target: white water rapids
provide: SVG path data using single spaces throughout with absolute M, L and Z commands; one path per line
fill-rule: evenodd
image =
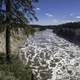
M 30 67 L 31 67 L 34 74 L 37 78 L 37 80 L 80 80 L 80 47 L 79 47 L 72 43 L 64 39 L 59 37 L 55 34 L 51 31 L 53 30 L 48 29 L 47 30 L 38 32 L 36 32 L 34 36 L 30 36 L 26 41 L 25 43 L 19 51 L 19 54 L 22 61 L 23 59 L 23 61 L 26 65 L 30 65 Z

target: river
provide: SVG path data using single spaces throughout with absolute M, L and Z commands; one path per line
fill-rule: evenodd
M 58 36 L 54 33 L 53 32 L 51 29 L 46 29 L 48 30 L 37 32 L 33 35 L 35 36 L 30 36 L 26 41 L 22 47 L 21 49 L 20 47 L 19 54 L 20 58 L 23 62 L 26 65 L 30 65 L 31 69 L 32 69 L 33 73 L 37 78 L 37 80 L 80 80 L 80 47 L 62 38 Z

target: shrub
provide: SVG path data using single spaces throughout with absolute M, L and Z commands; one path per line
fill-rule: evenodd
M 7 64 L 6 65 L 5 56 L 4 58 L 5 54 L 1 54 L 0 52 L 0 80 L 31 80 L 32 71 L 30 70 L 29 66 L 25 66 L 19 59 L 19 58 L 12 55 L 11 58 L 11 63 Z

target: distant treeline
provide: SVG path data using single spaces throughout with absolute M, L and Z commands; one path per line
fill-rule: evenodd
M 53 29 L 53 33 L 54 32 L 58 35 L 67 39 L 70 41 L 75 42 L 80 42 L 80 22 L 74 22 L 72 23 L 73 22 L 69 23 L 63 24 L 57 26 Z
M 32 26 L 34 28 L 39 28 L 41 30 L 49 29 L 53 29 L 57 26 L 53 25 L 43 25 L 45 26 L 41 25 L 29 25 Z

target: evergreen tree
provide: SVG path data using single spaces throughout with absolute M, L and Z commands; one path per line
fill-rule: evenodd
M 27 25 L 29 21 L 34 19 L 34 17 L 37 21 L 37 17 L 35 16 L 35 12 L 33 3 L 39 1 L 37 0 L 0 0 L 0 23 L 2 24 L 6 24 L 6 26 L 4 26 L 6 29 L 6 59 L 8 63 L 10 60 L 10 52 L 11 54 L 10 47 L 10 31 L 13 27 L 15 30 L 15 26 L 12 26 L 12 24 L 20 24 L 24 25 L 24 26 L 21 27 L 25 27 L 25 26 L 26 23 Z

